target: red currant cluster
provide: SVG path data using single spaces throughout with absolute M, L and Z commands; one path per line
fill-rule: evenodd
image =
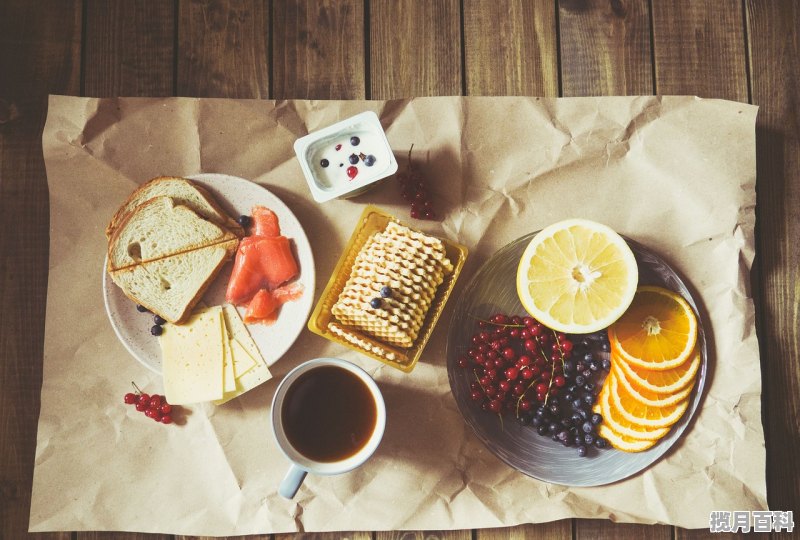
M 173 423 L 173 407 L 169 404 L 164 396 L 157 394 L 150 395 L 142 392 L 134 383 L 136 393 L 130 392 L 125 394 L 124 399 L 124 404 L 134 405 L 137 411 L 142 412 L 148 417 L 158 422 L 165 424 L 169 424 Z
M 607 334 L 603 331 L 582 337 L 575 343 L 565 334 L 553 331 L 530 317 L 509 316 L 498 312 L 487 321 L 479 321 L 479 329 L 472 337 L 466 353 L 458 358 L 458 365 L 473 372 L 475 380 L 470 385 L 472 400 L 479 403 L 484 410 L 501 415 L 513 411 L 520 425 L 532 425 L 540 436 L 548 436 L 566 446 L 576 446 L 579 456 L 588 456 L 591 448 L 605 449 L 607 441 L 598 435 L 598 426 L 603 420 L 601 415 L 592 411 L 603 378 L 610 368 L 610 360 L 606 358 L 609 348 Z
M 413 165 L 411 159 L 411 148 L 408 157 L 408 163 L 405 171 L 397 175 L 398 182 L 401 188 L 401 194 L 404 200 L 411 203 L 411 217 L 415 219 L 436 220 L 437 216 L 427 188 L 425 179 Z
M 563 374 L 563 363 L 571 354 L 573 345 L 566 335 L 548 329 L 531 317 L 509 316 L 497 313 L 487 321 L 479 321 L 479 331 L 472 336 L 468 353 L 457 360 L 461 368 L 472 367 L 476 380 L 471 385 L 471 398 L 481 403 L 482 409 L 497 413 L 514 411 L 517 416 L 532 409 L 535 402 L 546 403 L 549 398 L 558 394 L 567 382 Z

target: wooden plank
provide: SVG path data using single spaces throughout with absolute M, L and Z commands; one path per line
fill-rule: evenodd
M 170 535 L 143 533 L 113 532 L 88 532 L 77 532 L 77 540 L 172 540 L 174 536 Z
M 538 524 L 529 524 L 506 528 L 481 529 L 476 531 L 475 540 L 572 540 L 573 536 L 572 531 L 572 520 L 568 519 L 553 522 Z
M 744 535 L 741 533 L 712 533 L 708 530 L 704 529 L 693 529 L 689 530 L 680 528 L 676 528 L 675 540 L 733 540 L 737 538 L 741 539 Z M 770 537 L 770 533 L 755 533 L 751 532 L 746 535 L 746 538 L 765 539 Z M 785 534 L 776 537 L 777 539 L 786 538 Z
M 364 0 L 289 0 L 275 3 L 273 9 L 273 97 L 277 99 L 299 98 L 310 99 L 364 99 L 366 95 L 365 54 L 365 29 Z
M 559 39 L 561 55 L 562 96 L 627 95 L 648 95 L 654 92 L 650 32 L 650 12 L 647 0 L 631 0 L 627 2 L 598 0 L 581 1 L 573 0 L 559 0 Z M 575 519 L 574 524 L 574 539 L 649 539 L 670 540 L 674 531 L 671 526 L 655 525 L 620 524 L 605 520 Z
M 274 535 L 274 540 L 372 540 L 372 533 L 368 532 L 332 532 L 330 533 L 311 533 L 289 534 L 278 534 Z
M 575 539 L 600 540 L 672 540 L 672 527 L 664 525 L 644 525 L 624 523 L 614 523 L 607 520 L 583 519 L 575 519 Z
M 751 1 L 747 3 L 748 32 L 750 43 L 752 102 L 760 107 L 757 119 L 757 254 L 756 266 L 760 275 L 757 304 L 760 326 L 759 342 L 761 348 L 767 446 L 767 483 L 770 508 L 774 510 L 793 511 L 796 521 L 800 521 L 800 372 L 800 327 L 797 319 L 800 302 L 800 252 L 797 241 L 800 236 L 800 138 L 800 104 L 798 60 L 800 53 L 798 38 L 800 23 L 800 6 L 793 0 Z M 775 538 L 784 538 L 786 533 L 777 533 Z
M 699 2 L 691 0 L 677 0 L 668 2 L 652 2 L 653 45 L 657 94 L 690 94 L 705 97 L 721 98 L 744 102 L 748 101 L 743 13 L 740 0 L 718 0 L 714 2 Z
M 86 14 L 84 82 L 83 94 L 98 97 L 123 95 L 130 96 L 174 96 L 174 39 L 175 17 L 173 2 L 142 0 L 87 0 Z
M 563 96 L 630 95 L 649 95 L 653 93 L 653 68 L 651 59 L 650 14 L 647 0 L 614 1 L 600 0 L 559 0 L 559 18 L 562 92 Z
M 472 535 L 470 530 L 451 530 L 449 531 L 383 531 L 375 533 L 375 540 L 471 540 Z
M 269 64 L 268 39 L 270 23 L 268 0 L 222 0 L 211 2 L 196 0 L 180 0 L 178 12 L 177 94 L 202 97 L 247 98 L 267 98 L 269 86 Z
M 48 194 L 41 144 L 41 133 L 46 113 L 48 93 L 79 93 L 80 87 L 81 1 L 52 0 L 33 3 L 26 0 L 10 0 L 0 3 L 0 154 L 0 379 L 3 383 L 0 403 L 0 538 L 58 539 L 69 540 L 70 533 L 27 534 L 40 397 L 48 260 L 49 215 Z
M 558 96 L 558 47 L 556 33 L 556 15 L 553 0 L 463 0 L 463 15 L 465 63 L 464 77 L 467 95 L 513 95 Z
M 372 0 L 369 5 L 369 34 L 370 38 L 369 63 L 369 97 L 376 99 L 388 99 L 413 96 L 462 95 L 460 5 L 459 0 L 438 0 L 434 2 L 421 2 L 414 0 Z

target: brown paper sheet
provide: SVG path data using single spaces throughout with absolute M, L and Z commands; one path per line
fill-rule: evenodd
M 425 98 L 384 102 L 290 101 L 286 102 L 189 99 L 95 99 L 52 96 L 43 141 L 50 193 L 51 235 L 43 384 L 30 520 L 30 530 L 128 530 L 199 535 L 229 535 L 293 531 L 476 528 L 584 517 L 707 528 L 710 511 L 766 509 L 765 450 L 761 419 L 759 354 L 748 282 L 754 251 L 755 163 L 755 106 L 687 97 L 538 99 L 534 98 Z M 420 227 L 468 245 L 472 253 L 455 293 L 456 297 L 483 261 L 504 244 L 554 221 L 577 216 L 601 221 L 658 252 L 696 289 L 710 326 L 710 375 L 700 411 L 678 444 L 653 466 L 627 480 L 599 488 L 569 488 L 540 482 L 507 467 L 479 442 L 462 419 L 451 396 L 444 362 L 449 305 L 418 367 L 407 375 L 304 331 L 289 352 L 274 367 L 275 379 L 225 406 L 192 406 L 185 426 L 159 426 L 121 402 L 132 380 L 149 393 L 162 391 L 160 379 L 135 361 L 117 340 L 104 311 L 101 287 L 105 224 L 134 186 L 154 176 L 218 172 L 249 178 L 279 195 L 302 221 L 315 254 L 319 295 L 365 204 L 372 203 L 404 219 L 410 219 L 396 185 L 390 181 L 355 199 L 317 204 L 312 200 L 291 147 L 295 138 L 366 109 L 377 111 L 402 167 L 410 145 L 446 217 L 442 223 L 416 222 Z M 355 472 L 335 477 L 309 477 L 293 501 L 281 500 L 275 490 L 288 465 L 273 441 L 267 412 L 278 380 L 296 364 L 319 355 L 345 357 L 370 371 L 383 389 L 389 413 L 385 439 L 373 459 Z

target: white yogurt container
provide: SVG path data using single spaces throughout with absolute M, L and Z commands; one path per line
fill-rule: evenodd
M 377 115 L 370 110 L 351 117 L 297 139 L 294 144 L 294 149 L 314 199 L 318 202 L 324 202 L 336 198 L 346 198 L 364 191 L 366 187 L 397 172 L 398 165 Z

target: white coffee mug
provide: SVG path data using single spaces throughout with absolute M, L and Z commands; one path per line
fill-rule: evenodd
M 308 473 L 323 475 L 335 475 L 351 471 L 364 463 L 376 451 L 385 430 L 386 416 L 385 404 L 380 390 L 370 375 L 356 365 L 344 360 L 335 358 L 317 358 L 306 362 L 291 370 L 280 383 L 273 398 L 271 414 L 273 433 L 279 448 L 292 464 L 279 487 L 279 495 L 289 499 L 293 498 Z M 375 422 L 373 430 L 366 442 L 355 453 L 337 461 L 320 461 L 310 458 L 302 453 L 292 445 L 284 427 L 283 418 L 283 409 L 287 394 L 297 380 L 310 371 L 325 366 L 333 366 L 346 370 L 362 381 L 369 391 L 375 406 Z

